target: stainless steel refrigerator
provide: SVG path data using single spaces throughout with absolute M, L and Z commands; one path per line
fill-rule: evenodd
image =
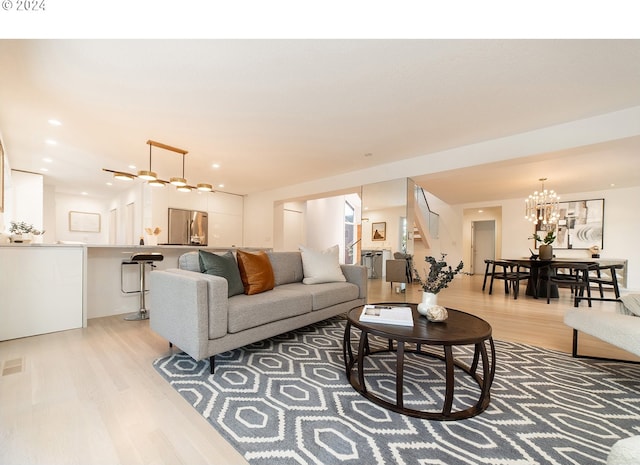
M 168 245 L 196 245 L 207 246 L 208 242 L 208 215 L 206 212 L 169 208 L 168 213 Z

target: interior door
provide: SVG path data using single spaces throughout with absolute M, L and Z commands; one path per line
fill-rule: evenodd
M 472 222 L 472 259 L 471 274 L 484 273 L 485 265 L 483 260 L 490 259 L 495 259 L 495 220 L 485 220 L 483 221 L 476 221 Z
M 283 231 L 284 235 L 283 240 L 283 250 L 288 251 L 294 251 L 298 250 L 301 244 L 305 244 L 304 233 L 303 212 L 291 210 L 286 208 L 284 211 L 284 226 Z

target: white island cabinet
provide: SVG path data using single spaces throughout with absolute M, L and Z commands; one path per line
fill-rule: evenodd
M 83 266 L 85 249 L 81 246 L 43 245 L 9 245 L 0 247 L 0 341 L 83 327 Z

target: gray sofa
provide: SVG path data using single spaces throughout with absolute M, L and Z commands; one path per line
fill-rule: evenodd
M 155 270 L 150 273 L 150 328 L 196 360 L 209 358 L 211 374 L 213 373 L 215 355 L 332 317 L 364 304 L 367 296 L 367 276 L 366 267 L 357 265 L 340 265 L 347 282 L 333 282 L 317 284 L 303 284 L 303 266 L 300 252 L 268 252 L 275 279 L 275 289 L 252 295 L 242 294 L 228 297 L 227 280 L 222 277 L 201 273 L 198 258 L 198 252 L 190 252 L 179 257 L 178 269 Z

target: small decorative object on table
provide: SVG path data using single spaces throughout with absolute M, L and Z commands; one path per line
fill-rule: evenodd
M 152 245 L 154 246 L 158 245 L 158 236 L 161 232 L 161 229 L 158 227 L 153 228 L 145 228 L 146 237 L 144 240 L 144 244 L 148 245 Z
M 594 258 L 600 258 L 600 247 L 597 245 L 595 245 L 591 247 L 590 246 L 589 250 L 591 253 L 591 257 Z
M 553 249 L 551 244 L 555 241 L 556 237 L 553 230 L 549 230 L 543 240 L 537 233 L 532 235 L 529 239 L 534 239 L 539 242 L 543 242 L 544 244 L 539 246 L 539 260 L 551 260 L 553 257 Z
M 424 290 L 422 302 L 418 304 L 417 309 L 419 313 L 427 317 L 431 321 L 444 321 L 448 316 L 445 308 L 437 305 L 437 295 L 442 289 L 446 288 L 453 279 L 463 268 L 463 263 L 461 260 L 455 270 L 444 261 L 446 254 L 442 254 L 438 262 L 434 257 L 428 256 L 424 260 L 430 264 L 429 271 L 424 280 L 420 276 L 418 270 L 414 268 L 414 277 Z
M 446 308 L 442 306 L 438 305 L 434 305 L 427 308 L 424 314 L 428 321 L 435 322 L 440 322 L 445 321 L 448 317 L 448 312 Z

